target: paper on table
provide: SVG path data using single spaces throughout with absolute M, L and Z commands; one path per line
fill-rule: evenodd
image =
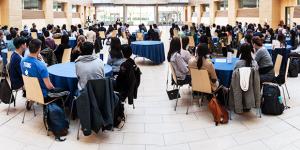
M 215 59 L 215 62 L 218 63 L 226 63 L 226 59 Z

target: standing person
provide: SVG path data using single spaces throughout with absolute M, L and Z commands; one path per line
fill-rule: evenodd
M 15 47 L 13 43 L 14 38 L 18 37 L 17 36 L 17 31 L 14 29 L 12 29 L 10 33 L 11 39 L 12 40 L 8 40 L 7 43 L 7 47 L 9 51 L 15 51 L 16 48 Z
M 185 84 L 189 84 L 191 81 L 191 77 L 189 74 L 188 64 L 186 63 L 180 54 L 181 48 L 181 43 L 179 38 L 178 37 L 174 37 L 171 41 L 170 43 L 170 47 L 167 58 L 168 62 L 170 62 L 172 66 L 173 67 L 177 78 L 183 82 Z
M 101 22 L 100 25 L 99 31 L 104 31 L 102 32 L 106 33 L 106 28 L 104 26 L 104 22 Z M 104 46 L 105 38 L 106 37 L 102 38 L 101 39 L 103 43 L 102 43 Z
M 4 33 L 1 29 L 0 32 L 0 54 L 1 56 L 1 51 L 6 48 L 6 44 L 4 40 Z
M 63 35 L 61 39 L 61 43 L 56 49 L 54 52 L 57 59 L 57 62 L 60 63 L 62 62 L 62 58 L 63 56 L 64 50 L 70 48 L 69 43 L 69 36 L 67 35 Z
M 36 28 L 36 24 L 34 22 L 32 25 L 32 29 L 31 27 L 30 32 L 38 32 Z
M 94 29 L 94 30 L 96 34 L 96 39 L 94 44 L 95 52 L 96 54 L 100 52 L 103 48 L 101 40 L 99 33 L 100 32 L 95 31 L 98 29 Z
M 87 40 L 86 41 L 88 42 L 95 43 L 96 38 L 96 34 L 93 30 L 93 27 L 91 26 L 90 25 L 89 30 L 86 34 Z
M 89 42 L 84 42 L 80 47 L 81 51 L 80 55 L 76 61 L 75 62 L 76 74 L 79 80 L 78 83 L 78 89 L 81 90 L 84 88 L 89 80 L 101 79 L 105 77 L 104 70 L 104 64 L 97 56 L 93 55 L 93 50 L 94 48 L 93 43 Z
M 78 31 L 79 35 L 84 35 L 84 30 L 82 28 L 81 24 L 78 24 L 77 27 L 78 27 Z
M 258 37 L 257 36 L 252 39 L 253 46 L 256 52 L 255 53 L 255 59 L 257 62 L 259 67 L 260 79 L 261 83 L 266 82 L 271 82 L 274 80 L 275 74 L 272 59 L 268 51 L 264 46 L 263 48 L 262 40 Z

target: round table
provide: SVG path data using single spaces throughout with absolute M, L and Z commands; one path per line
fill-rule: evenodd
M 160 64 L 164 62 L 165 61 L 165 57 L 164 46 L 163 42 L 159 41 L 136 41 L 131 43 L 131 47 L 133 51 L 133 54 L 138 55 L 136 56 L 144 57 L 149 59 L 156 64 Z
M 72 48 L 74 48 L 77 44 L 76 38 L 74 37 L 69 37 L 69 46 Z
M 273 53 L 272 44 L 264 44 L 264 47 L 267 49 L 271 56 L 272 56 Z M 286 49 L 290 51 L 290 49 L 293 47 L 291 45 L 287 45 Z
M 228 63 L 226 62 L 226 58 L 218 58 L 216 59 L 212 59 L 212 61 L 214 65 L 215 71 L 216 69 L 216 74 L 217 74 L 220 85 L 222 85 L 228 87 L 230 86 L 232 74 L 237 60 L 239 59 L 237 58 L 232 58 L 232 63 Z
M 72 98 L 75 94 L 78 88 L 77 84 L 78 82 L 78 81 L 75 68 L 75 63 L 73 62 L 69 62 L 71 63 L 65 63 L 53 65 L 49 67 L 48 68 L 49 76 L 51 80 L 51 81 L 55 87 L 64 89 L 70 91 L 70 98 L 72 101 Z M 109 65 L 105 65 L 104 70 L 106 78 L 107 77 L 111 77 L 112 75 L 112 67 Z

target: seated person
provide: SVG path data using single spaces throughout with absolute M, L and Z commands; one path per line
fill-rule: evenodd
M 130 46 L 128 45 L 122 45 L 122 50 L 124 57 L 127 60 L 121 64 L 120 71 L 117 77 L 116 82 L 116 91 L 118 91 L 119 92 L 121 96 L 121 100 L 124 101 L 128 96 L 128 100 L 129 104 L 133 104 L 133 99 L 137 97 L 137 89 L 140 83 L 140 77 L 141 73 L 138 67 L 135 63 L 135 61 L 131 58 L 130 58 L 132 54 L 132 50 Z
M 50 37 L 50 35 L 49 31 L 45 31 L 44 33 L 46 46 L 51 49 L 54 50 L 55 50 L 57 45 L 56 45 L 54 40 Z
M 208 45 L 206 44 L 199 44 L 196 51 L 197 53 L 197 57 L 192 58 L 189 62 L 189 67 L 194 68 L 205 70 L 207 70 L 209 75 L 210 80 L 212 89 L 214 91 L 218 88 L 219 84 L 218 79 L 213 65 L 210 61 L 206 60 L 208 59 L 207 56 L 209 53 Z
M 24 84 L 23 81 L 22 77 L 22 73 L 20 65 L 20 63 L 23 57 L 22 55 L 26 48 L 26 39 L 23 37 L 16 37 L 13 42 L 15 47 L 16 47 L 16 51 L 14 51 L 11 57 L 11 60 L 9 66 L 9 73 L 10 77 L 11 85 L 12 90 L 16 90 L 22 88 Z
M 176 76 L 182 83 L 183 84 L 190 84 L 191 80 L 191 78 L 189 74 L 188 64 L 185 62 L 180 53 L 181 49 L 181 43 L 179 38 L 178 37 L 174 37 L 171 41 L 170 44 L 170 48 L 168 54 L 167 59 L 171 64 L 174 69 Z
M 278 35 L 277 39 L 272 41 L 272 49 L 274 50 L 280 48 L 285 48 L 286 47 L 285 40 L 285 36 L 282 34 L 278 34 Z
M 189 50 L 189 38 L 187 37 L 183 37 L 182 40 L 182 48 L 180 52 L 181 56 L 188 65 L 190 58 L 191 60 L 191 53 L 187 50 Z
M 93 55 L 93 52 L 94 48 L 93 43 L 89 42 L 85 42 L 80 46 L 81 51 L 80 55 L 76 61 L 75 67 L 76 69 L 76 74 L 79 80 L 78 83 L 78 89 L 81 90 L 84 88 L 89 80 L 97 79 L 101 79 L 105 77 L 104 70 L 104 64 L 97 56 Z
M 72 49 L 71 58 L 71 62 L 73 62 L 79 57 L 81 52 L 80 48 L 86 40 L 85 36 L 81 35 L 79 36 L 78 36 L 77 40 L 77 44 L 73 50 Z
M 244 67 L 253 67 L 257 69 L 259 68 L 257 62 L 253 59 L 252 54 L 252 46 L 250 44 L 246 43 L 245 43 L 243 44 L 242 44 L 240 48 L 240 52 L 241 56 L 240 55 L 240 60 L 237 61 L 235 65 L 235 69 L 241 68 Z
M 59 63 L 63 62 L 62 61 L 62 59 L 64 52 L 64 50 L 70 48 L 69 43 L 69 36 L 67 35 L 63 35 L 61 39 L 61 43 L 54 52 L 56 56 L 58 64 Z
M 264 46 L 263 48 L 262 40 L 258 37 L 254 37 L 252 40 L 253 46 L 255 50 L 255 59 L 258 64 L 259 68 L 260 79 L 261 83 L 266 82 L 271 82 L 274 80 L 275 74 L 272 59 L 268 51 Z
M 30 42 L 29 46 L 29 50 L 30 54 L 26 57 L 22 59 L 20 64 L 21 66 L 22 74 L 30 77 L 34 77 L 38 78 L 39 83 L 44 97 L 44 102 L 48 102 L 52 100 L 56 97 L 68 95 L 66 94 L 70 93 L 59 89 L 55 89 L 53 85 L 50 80 L 48 71 L 46 65 L 38 59 L 39 54 L 40 54 L 42 42 L 38 39 L 34 39 Z
M 113 37 L 115 38 L 111 38 L 111 45 L 109 53 L 109 55 L 107 63 L 108 64 L 112 66 L 112 70 L 114 74 L 117 74 L 119 71 L 120 69 L 120 65 L 126 60 L 123 57 L 123 55 L 121 51 L 121 43 L 119 39 L 120 38 Z

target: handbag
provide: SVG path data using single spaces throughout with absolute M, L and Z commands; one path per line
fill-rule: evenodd
M 0 98 L 1 102 L 5 103 L 6 104 L 10 104 L 14 102 L 15 100 L 14 96 L 13 95 L 12 91 L 10 87 L 6 77 L 5 78 L 1 80 L 0 85 Z
M 181 97 L 179 91 L 179 89 L 175 89 L 173 88 L 172 90 L 168 90 L 168 84 L 169 76 L 168 78 L 169 72 L 169 67 L 168 70 L 167 77 L 166 88 L 166 92 L 168 96 L 169 100 L 173 100 Z

